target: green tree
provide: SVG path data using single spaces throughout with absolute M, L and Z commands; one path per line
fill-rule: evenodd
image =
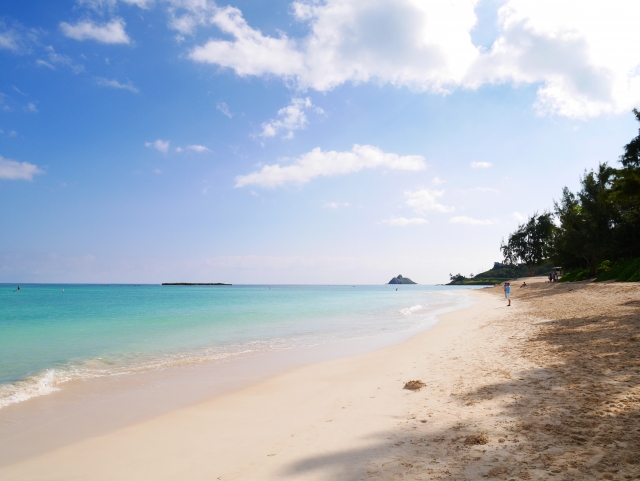
M 600 261 L 610 258 L 614 252 L 614 232 L 620 221 L 620 216 L 612 197 L 611 184 L 616 170 L 602 163 L 597 170 L 586 173 L 581 180 L 581 190 L 575 194 L 571 192 L 565 187 L 560 202 L 555 202 L 556 215 L 560 223 L 560 227 L 555 234 L 553 259 L 569 270 L 579 267 L 589 269 L 590 275 L 595 275 L 597 266 Z
M 526 265 L 530 276 L 534 275 L 535 267 L 548 259 L 551 253 L 554 227 L 552 214 L 546 212 L 540 215 L 536 213 L 524 224 L 520 225 L 514 233 L 510 234 L 507 243 L 502 242 L 501 248 L 505 262 L 505 264 L 514 265 L 521 263 Z

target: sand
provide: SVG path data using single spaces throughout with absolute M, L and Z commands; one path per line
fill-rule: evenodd
M 221 395 L 103 435 L 82 440 L 39 455 L 0 466 L 1 480 L 259 480 L 282 479 L 313 480 L 400 479 L 640 479 L 640 286 L 636 284 L 548 284 L 531 278 L 527 289 L 514 288 L 511 307 L 507 307 L 500 287 L 476 291 L 477 305 L 447 314 L 436 327 L 402 344 L 366 354 L 306 366 L 231 393 Z M 421 381 L 425 386 L 414 390 L 404 388 L 409 381 Z

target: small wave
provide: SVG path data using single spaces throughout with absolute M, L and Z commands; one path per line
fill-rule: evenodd
M 54 369 L 50 369 L 38 375 L 33 376 L 12 384 L 0 385 L 0 409 L 14 403 L 25 401 L 34 397 L 49 394 L 60 389 L 56 385 L 67 380 L 67 376 L 60 376 Z
M 400 312 L 405 315 L 411 315 L 417 311 L 421 309 L 422 309 L 422 305 L 414 305 L 414 306 L 407 308 L 402 309 Z

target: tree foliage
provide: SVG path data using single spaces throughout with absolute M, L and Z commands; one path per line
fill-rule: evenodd
M 502 243 L 501 248 L 504 258 L 506 264 L 514 265 L 520 263 L 526 264 L 530 276 L 534 275 L 535 267 L 539 265 L 547 259 L 550 255 L 551 250 L 554 225 L 553 224 L 552 214 L 546 212 L 540 215 L 536 213 L 524 224 L 520 225 L 514 233 L 510 234 L 507 243 Z
M 585 172 L 580 181 L 581 189 L 574 193 L 565 187 L 559 200 L 554 203 L 554 213 L 536 214 L 509 236 L 508 243 L 500 245 L 506 262 L 513 263 L 520 261 L 526 264 L 530 271 L 544 259 L 550 259 L 568 271 L 579 269 L 591 276 L 596 275 L 598 267 L 605 260 L 616 262 L 640 257 L 640 133 L 624 147 L 624 153 L 620 157 L 621 168 L 614 168 L 605 163 L 599 165 L 597 169 Z M 640 111 L 634 109 L 635 118 L 640 122 Z

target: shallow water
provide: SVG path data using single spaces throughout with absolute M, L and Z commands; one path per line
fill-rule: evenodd
M 421 331 L 434 324 L 438 313 L 467 305 L 471 302 L 461 287 L 429 286 L 245 286 L 22 285 L 19 293 L 14 285 L 1 285 L 0 290 L 0 407 L 52 392 L 69 380 L 110 376 L 215 360 L 228 360 L 242 355 L 329 343 L 334 341 Z

